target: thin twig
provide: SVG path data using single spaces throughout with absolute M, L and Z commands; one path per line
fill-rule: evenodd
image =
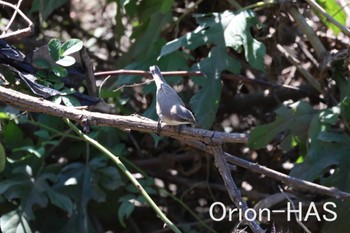
M 229 162 L 236 165 L 247 169 L 253 172 L 265 175 L 269 177 L 282 182 L 289 186 L 309 191 L 309 192 L 316 193 L 323 195 L 326 195 L 337 198 L 350 199 L 350 193 L 344 192 L 334 187 L 328 187 L 303 180 L 287 175 L 266 167 L 255 163 L 250 162 L 225 152 L 226 160 Z M 189 141 L 181 140 L 191 146 L 200 150 L 204 151 L 208 151 L 207 145 L 204 144 L 198 141 Z
M 1 35 L 0 36 L 1 39 L 4 38 L 12 37 L 17 36 L 18 38 L 18 35 L 25 36 L 32 33 L 33 25 L 33 24 L 31 21 L 19 8 L 12 4 L 7 2 L 3 1 L 0 0 L 0 4 L 7 6 L 12 8 L 19 13 L 22 18 L 28 23 L 28 27 L 23 29 L 18 30 L 10 33 L 8 33 Z
M 2 35 L 5 34 L 6 34 L 14 20 L 17 14 L 18 10 L 20 7 L 22 0 L 19 0 L 16 6 L 16 8 L 11 18 L 4 31 L 2 34 Z
M 324 95 L 326 95 L 325 91 L 322 88 L 319 82 L 302 66 L 300 61 L 289 53 L 282 45 L 278 44 L 276 45 L 277 49 L 286 57 L 289 62 L 295 66 L 298 70 L 313 87 L 319 92 Z
M 122 69 L 118 70 L 106 71 L 101 72 L 97 72 L 94 74 L 96 77 L 103 76 L 107 76 L 112 75 L 116 76 L 121 75 L 137 75 L 147 77 L 152 77 L 151 73 L 147 71 L 137 70 L 127 70 Z M 189 71 L 172 71 L 168 72 L 160 72 L 165 76 L 204 76 L 206 75 L 201 72 L 197 71 L 193 72 Z
M 298 216 L 296 212 L 294 212 L 296 222 L 297 222 L 306 233 L 311 233 L 311 232 L 301 221 Z M 293 210 L 295 210 L 296 209 L 294 203 L 290 198 L 284 191 L 282 188 L 283 187 L 278 186 L 280 191 L 281 191 L 281 192 L 289 202 L 289 204 L 290 202 Z
M 183 19 L 193 11 L 194 11 L 194 9 L 198 7 L 198 5 L 204 0 L 198 0 L 192 5 L 190 6 L 192 7 L 186 7 L 184 13 L 176 20 L 175 25 L 176 23 L 175 29 L 174 38 L 177 38 L 179 33 L 179 25 L 182 19 Z
M 225 154 L 227 161 L 241 167 L 243 167 L 253 172 L 259 173 L 280 181 L 290 186 L 309 191 L 309 192 L 316 193 L 323 195 L 326 195 L 337 198 L 350 199 L 350 193 L 344 192 L 334 187 L 328 187 L 317 184 L 304 180 L 299 179 L 276 171 L 261 165 L 244 160 L 230 154 L 226 153 Z

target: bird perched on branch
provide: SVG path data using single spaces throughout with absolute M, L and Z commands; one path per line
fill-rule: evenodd
M 194 116 L 191 111 L 187 109 L 175 90 L 170 86 L 166 82 L 159 69 L 157 66 L 151 66 L 150 71 L 152 75 L 157 87 L 156 98 L 156 109 L 159 119 L 158 123 L 162 122 L 168 125 L 176 125 L 191 124 L 195 124 L 196 120 Z

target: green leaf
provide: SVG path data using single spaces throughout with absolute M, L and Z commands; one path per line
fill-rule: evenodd
M 46 79 L 47 79 L 47 81 L 57 84 L 55 83 L 62 83 L 62 82 L 61 78 L 56 75 L 52 72 L 50 72 Z M 57 88 L 56 90 L 58 90 Z
M 160 12 L 165 13 L 167 13 L 171 11 L 174 0 L 165 0 L 161 1 L 161 7 Z
M 35 131 L 34 134 L 36 136 L 39 138 L 46 140 L 48 140 L 50 135 L 48 131 L 44 129 L 42 129 Z
M 0 112 L 0 119 L 3 119 L 10 120 L 14 118 L 15 118 L 15 116 L 12 112 L 12 114 L 8 112 Z
M 266 50 L 263 44 L 253 38 L 250 32 L 251 28 L 259 23 L 252 11 L 241 11 L 237 13 L 226 11 L 222 13 L 200 14 L 195 16 L 196 20 L 199 25 L 195 30 L 181 37 L 167 43 L 162 49 L 159 58 L 173 52 L 182 47 L 192 50 L 203 45 L 213 44 L 222 47 L 232 47 L 236 52 L 241 52 L 243 46 L 245 53 L 245 57 L 246 59 L 252 67 L 264 71 L 264 58 Z
M 68 71 L 64 68 L 60 66 L 53 66 L 52 68 L 52 72 L 57 76 L 62 78 L 67 76 L 68 75 Z
M 69 197 L 58 192 L 52 189 L 48 189 L 46 193 L 48 196 L 52 204 L 66 211 L 67 213 L 72 214 L 74 207 L 73 203 Z
M 60 91 L 64 94 L 61 94 L 66 96 L 77 92 L 72 88 L 65 88 L 62 90 Z
M 7 148 L 10 149 L 17 147 L 22 145 L 23 141 L 23 133 L 21 129 L 12 121 L 8 122 L 3 129 L 3 141 Z
M 47 0 L 43 1 L 39 0 L 34 0 L 32 4 L 32 6 L 30 10 L 30 14 L 34 12 L 39 12 L 39 13 L 44 21 L 46 21 L 47 17 L 51 15 L 52 12 L 63 5 L 67 3 L 68 0 Z
M 2 215 L 0 219 L 0 224 L 1 230 L 2 232 L 15 233 L 25 232 L 26 233 L 30 233 L 32 232 L 29 225 L 28 220 L 23 213 L 19 210 L 16 210 L 12 211 Z
M 36 73 L 37 78 L 39 78 L 40 80 L 40 78 L 44 79 L 47 78 L 48 74 L 47 76 L 47 71 L 43 70 L 37 70 Z
M 51 39 L 48 44 L 48 48 L 51 58 L 55 61 L 56 61 L 60 58 L 59 53 L 61 46 L 61 42 L 57 39 Z
M 316 2 L 332 17 L 341 24 L 341 25 L 346 26 L 346 14 L 344 10 L 338 3 L 336 0 L 317 0 Z M 314 12 L 320 17 L 320 18 L 325 25 L 333 31 L 335 35 L 338 35 L 341 31 L 338 27 L 331 23 L 322 15 L 317 11 Z
M 226 69 L 236 74 L 240 69 L 240 63 L 228 55 L 223 47 L 214 47 L 210 52 L 207 58 L 196 64 L 192 68 L 193 70 L 197 70 L 205 73 L 207 77 L 200 91 L 195 94 L 190 100 L 190 104 L 196 118 L 200 126 L 204 128 L 210 128 L 215 119 L 217 110 L 219 106 L 220 102 L 221 92 L 222 87 L 221 80 L 220 76 L 222 71 Z
M 56 65 L 57 64 L 61 66 L 68 67 L 73 65 L 76 61 L 74 57 L 70 56 L 65 56 L 56 61 Z
M 34 65 L 41 69 L 49 69 L 50 67 L 50 63 L 44 58 L 37 58 L 33 61 L 34 63 Z
M 109 167 L 107 164 L 109 160 L 97 157 L 86 163 L 77 162 L 66 165 L 61 171 L 59 175 L 59 182 L 54 186 L 55 190 L 64 190 L 66 195 L 73 199 L 75 207 L 75 211 L 73 211 L 73 215 L 63 229 L 72 229 L 79 230 L 80 228 L 80 232 L 92 232 L 92 225 L 88 217 L 87 207 L 90 201 L 93 200 L 97 202 L 103 202 L 106 198 L 106 194 L 102 182 L 106 182 L 107 179 L 111 179 L 110 175 L 116 175 Z M 117 183 L 115 179 L 105 186 L 110 190 L 118 188 L 122 183 Z M 105 168 L 107 172 L 104 172 Z M 74 231 L 68 231 L 69 233 Z
M 118 208 L 118 217 L 120 224 L 124 227 L 126 227 L 125 223 L 125 219 L 127 219 L 131 214 L 134 210 L 135 209 L 135 205 L 129 200 L 134 199 L 137 197 L 134 195 L 127 195 L 122 198 L 118 201 L 121 201 L 122 203 L 120 206 L 119 210 Z
M 206 129 L 210 128 L 215 119 L 216 113 L 218 109 L 220 103 L 220 99 L 222 87 L 221 81 L 217 72 L 215 75 L 208 78 L 207 82 L 204 87 L 191 98 L 190 103 L 191 107 L 198 122 L 201 127 Z
M 97 170 L 99 173 L 99 181 L 102 187 L 103 187 L 108 190 L 114 190 L 125 184 L 121 178 L 119 171 L 114 167 L 110 166 L 102 169 Z
M 55 96 L 52 98 L 52 102 L 56 104 L 61 104 L 62 100 L 62 97 L 60 96 Z
M 12 151 L 16 152 L 17 151 L 24 151 L 28 153 L 33 154 L 37 157 L 39 158 L 43 157 L 44 153 L 45 153 L 45 149 L 44 147 L 36 148 L 33 146 L 25 146 L 23 147 L 16 148 Z
M 287 150 L 291 149 L 294 145 L 294 137 L 299 138 L 299 141 L 305 143 L 307 136 L 307 132 L 309 128 L 310 123 L 315 114 L 315 112 L 309 104 L 304 102 L 296 102 L 296 103 L 283 106 L 276 110 L 276 120 L 271 123 L 255 127 L 252 131 L 249 138 L 248 146 L 252 148 L 257 149 L 263 148 L 275 138 L 279 134 L 283 132 L 287 135 L 280 143 L 284 145 L 283 150 Z
M 21 208 L 26 215 L 27 219 L 34 219 L 33 206 L 40 207 L 46 207 L 48 202 L 47 197 L 45 193 L 49 188 L 49 181 L 51 182 L 55 176 L 54 174 L 43 173 L 36 177 L 33 176 L 33 171 L 31 166 L 27 165 L 18 167 L 12 171 L 11 176 L 7 177 L 7 180 L 0 181 L 0 191 L 7 200 L 19 199 Z
M 5 170 L 6 159 L 6 155 L 5 150 L 2 144 L 0 142 L 0 172 L 3 172 L 4 168 Z
M 64 88 L 64 83 L 62 82 L 56 82 L 53 87 L 55 90 L 62 90 L 60 89 Z
M 158 12 L 156 12 L 151 14 L 145 21 L 145 22 L 140 25 L 141 26 L 136 28 L 132 36 L 138 39 L 135 41 L 130 49 L 131 54 L 132 52 L 132 57 L 140 59 L 141 58 L 148 58 L 152 56 L 156 52 L 154 51 L 159 51 L 158 48 L 160 42 L 166 43 L 163 38 L 159 38 L 162 28 L 158 25 L 163 25 L 171 21 L 171 17 L 169 13 L 165 15 Z M 144 42 L 147 41 L 147 43 Z
M 324 111 L 328 111 L 331 109 L 327 109 L 319 112 L 312 120 L 308 134 L 310 143 L 309 142 L 307 154 L 304 159 L 303 163 L 295 165 L 290 174 L 299 178 L 312 181 L 319 179 L 322 185 L 335 186 L 342 190 L 349 192 L 350 190 L 350 173 L 349 169 L 350 163 L 350 158 L 348 155 L 350 148 L 350 136 L 344 133 L 338 132 L 333 132 L 332 128 L 332 124 L 323 120 Z M 334 172 L 329 173 L 332 168 Z
M 344 119 L 345 120 L 349 122 L 350 120 L 350 97 L 346 96 L 341 102 L 340 104 L 341 108 L 341 115 Z
M 69 107 L 80 106 L 80 102 L 73 96 L 62 96 L 62 100 L 65 106 Z
M 253 12 L 251 11 L 242 11 L 233 17 L 224 32 L 224 37 L 225 43 L 227 47 L 231 47 L 239 53 L 242 45 L 244 47 L 245 57 L 248 62 L 253 67 L 259 70 L 263 71 L 265 70 L 264 65 L 264 58 L 266 51 L 265 46 L 261 43 L 253 38 L 250 31 L 251 27 L 252 27 L 258 24 L 258 22 Z
M 61 46 L 59 54 L 60 54 L 60 57 L 64 57 L 65 56 L 70 55 L 81 50 L 83 47 L 83 42 L 81 40 L 77 39 L 69 39 Z
M 244 47 L 245 56 L 246 60 L 250 63 L 252 67 L 264 71 L 264 65 L 265 48 L 263 44 L 254 39 L 250 33 L 251 27 L 255 26 L 258 22 L 252 11 L 243 11 L 236 13 L 228 11 L 221 13 L 200 14 L 195 16 L 196 21 L 199 25 L 195 30 L 181 37 L 167 43 L 162 49 L 158 58 L 162 58 L 166 55 L 172 53 L 182 47 L 192 50 L 204 45 L 213 47 L 208 55 L 209 56 L 193 66 L 192 70 L 198 70 L 206 74 L 207 78 L 205 82 L 200 82 L 201 90 L 192 97 L 190 104 L 201 127 L 208 128 L 213 124 L 220 101 L 221 93 L 221 72 L 227 70 L 233 73 L 239 73 L 240 69 L 240 62 L 231 57 L 226 51 L 226 47 L 231 47 L 239 53 Z

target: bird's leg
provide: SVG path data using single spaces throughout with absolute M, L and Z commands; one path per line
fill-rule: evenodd
M 157 135 L 160 135 L 161 129 L 161 121 L 162 120 L 158 119 L 157 130 Z

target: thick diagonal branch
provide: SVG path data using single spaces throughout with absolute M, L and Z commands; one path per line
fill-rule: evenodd
M 249 211 L 246 203 L 242 198 L 240 192 L 235 183 L 232 177 L 231 172 L 231 171 L 225 158 L 225 155 L 222 149 L 221 145 L 212 145 L 214 146 L 209 146 L 209 151 L 213 154 L 215 161 L 215 163 L 222 177 L 230 197 L 236 207 L 242 209 L 242 211 L 247 213 L 243 216 L 247 216 L 249 220 L 250 219 L 254 219 L 255 220 L 251 221 L 246 220 L 246 222 L 250 227 L 253 232 L 265 232 L 260 226 L 257 222 L 252 215 L 252 212 Z

